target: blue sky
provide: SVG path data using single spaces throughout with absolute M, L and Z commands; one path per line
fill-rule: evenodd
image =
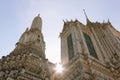
M 42 30 L 46 44 L 46 55 L 49 60 L 53 62 L 59 62 L 60 60 L 60 41 L 59 34 L 62 30 L 63 26 L 63 19 L 66 20 L 66 19 L 70 20 L 73 19 L 73 20 L 77 19 L 81 22 L 85 24 L 86 24 L 86 20 L 84 15 L 83 13 L 83 9 L 85 9 L 88 16 L 90 20 L 94 22 L 98 21 L 101 22 L 109 20 L 107 19 L 109 18 L 113 26 L 119 31 L 120 31 L 120 4 L 119 6 L 120 1 L 118 0 L 0 0 L 0 57 L 4 55 L 6 55 L 13 51 L 15 47 L 15 45 L 18 41 L 21 35 L 25 30 L 26 28 L 31 26 L 32 21 L 34 17 L 38 15 L 40 13 L 41 18 L 42 16 L 43 23 Z

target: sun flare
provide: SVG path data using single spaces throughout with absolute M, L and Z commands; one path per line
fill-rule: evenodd
M 55 69 L 57 73 L 62 73 L 63 72 L 63 68 L 61 64 L 56 64 L 56 68 Z

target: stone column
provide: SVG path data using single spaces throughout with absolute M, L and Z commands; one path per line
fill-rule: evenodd
M 107 31 L 109 35 L 112 39 L 111 38 L 112 44 L 115 48 L 115 51 L 118 53 L 120 52 L 120 47 L 117 47 L 117 42 L 116 38 L 110 30 L 110 28 L 108 28 Z M 117 55 L 119 55 L 120 57 L 120 54 Z M 109 25 L 109 27 L 110 27 L 110 26 Z M 119 43 L 119 45 L 120 45 L 120 44 Z
M 102 35 L 101 38 L 102 38 L 104 43 L 106 47 L 106 51 L 108 51 L 108 55 L 110 59 L 112 52 L 112 50 L 111 52 L 109 41 L 108 42 L 106 37 L 108 36 L 105 34 L 105 30 L 104 32 L 102 27 L 100 27 L 101 35 Z
M 102 38 L 101 32 L 99 31 L 99 27 L 98 29 L 95 29 L 95 34 L 96 34 L 98 38 L 98 42 L 104 55 L 103 58 L 105 55 L 105 61 L 108 61 L 109 58 L 107 54 L 108 54 L 108 52 L 106 48 L 105 44 Z
M 91 38 L 91 39 L 93 43 L 96 53 L 97 54 L 99 59 L 103 62 L 104 62 L 105 56 L 104 58 L 103 52 L 102 52 L 97 39 L 98 39 L 95 34 L 94 31 L 94 30 L 91 26 L 91 33 L 92 31 Z
M 78 27 L 76 26 L 74 26 L 72 32 L 73 30 L 73 40 L 74 46 L 75 50 L 74 48 L 75 52 L 75 55 L 79 54 L 77 53 L 82 53 L 81 45 L 82 46 L 80 43 L 80 38 L 81 36 L 79 32 L 80 31 Z
M 68 61 L 68 51 L 67 42 L 66 38 L 62 37 L 61 38 L 61 56 L 62 64 L 66 64 Z
M 83 54 L 84 53 L 88 55 L 90 55 L 86 42 L 84 37 L 83 32 L 80 26 L 78 28 L 79 32 L 80 36 L 79 34 L 81 48 Z
M 76 40 L 77 37 L 75 29 L 75 26 L 71 26 L 71 30 L 72 38 L 73 43 L 74 55 L 76 55 L 78 51 L 77 42 L 77 38 Z
M 94 28 L 91 28 L 93 35 L 96 41 L 96 43 L 98 47 L 103 58 L 104 59 L 105 59 L 104 52 L 105 52 L 103 48 L 97 35 Z

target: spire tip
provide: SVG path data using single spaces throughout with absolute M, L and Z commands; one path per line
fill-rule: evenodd
M 90 21 L 91 20 L 89 20 L 85 11 L 85 9 L 83 9 L 84 14 L 86 18 L 88 24 Z

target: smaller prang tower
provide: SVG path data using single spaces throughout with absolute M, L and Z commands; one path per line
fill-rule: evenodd
M 20 38 L 18 43 L 16 43 L 16 48 L 8 55 L 4 57 L 3 56 L 1 60 L 0 61 L 0 80 L 50 80 L 50 72 L 48 68 L 48 61 L 45 56 L 45 43 L 43 38 L 42 29 L 42 20 L 39 16 L 38 14 L 37 18 L 36 16 L 33 21 L 30 29 L 27 28 Z
M 112 25 L 109 20 L 106 22 L 101 23 L 99 22 L 91 22 L 88 18 L 85 12 L 86 20 L 87 24 L 85 25 L 83 24 L 79 21 L 78 20 L 64 21 L 63 29 L 60 35 L 61 41 L 61 59 L 64 69 L 63 73 L 62 71 L 62 76 L 60 76 L 61 80 L 120 80 L 120 32 L 115 29 Z

